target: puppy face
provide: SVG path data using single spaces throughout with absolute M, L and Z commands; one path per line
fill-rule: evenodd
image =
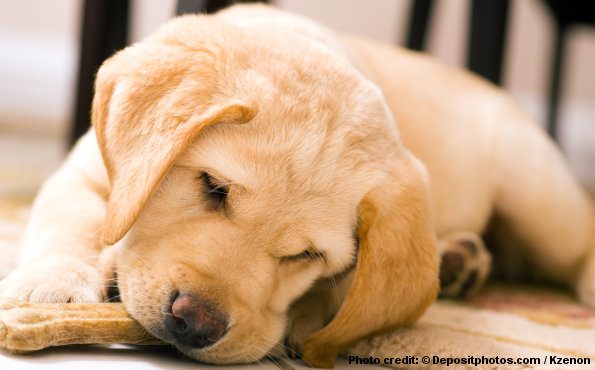
M 112 57 L 98 73 L 92 119 L 112 186 L 103 234 L 108 242 L 116 242 L 118 282 L 122 299 L 131 315 L 155 335 L 174 344 L 192 358 L 215 363 L 249 362 L 261 358 L 283 338 L 289 306 L 312 286 L 316 280 L 342 273 L 352 267 L 359 253 L 354 285 L 336 319 L 306 342 L 305 355 L 312 365 L 331 366 L 340 347 L 362 336 L 415 320 L 435 296 L 437 284 L 437 259 L 428 215 L 427 192 L 423 168 L 403 149 L 379 89 L 355 70 L 343 56 L 316 42 L 296 36 L 288 47 L 288 35 L 251 35 L 203 17 L 186 17 L 173 21 L 155 36 Z M 388 303 L 362 309 L 364 303 L 375 301 Z
M 119 282 L 122 298 L 133 316 L 163 339 L 174 342 L 187 354 L 204 361 L 220 363 L 253 361 L 262 357 L 281 339 L 285 329 L 285 319 L 289 305 L 306 291 L 316 279 L 342 272 L 354 262 L 355 248 L 356 203 L 343 169 L 342 158 L 325 158 L 323 138 L 317 135 L 295 136 L 295 142 L 279 143 L 278 139 L 258 129 L 258 122 L 239 127 L 220 125 L 207 129 L 178 160 L 121 244 L 121 254 L 118 260 Z M 194 348 L 186 343 L 178 341 L 168 324 L 172 311 L 172 304 L 178 295 L 190 295 L 197 298 L 199 305 L 213 306 L 220 315 L 225 326 L 225 333 L 217 342 L 203 348 Z

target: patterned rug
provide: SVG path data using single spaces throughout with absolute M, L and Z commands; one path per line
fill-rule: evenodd
M 544 287 L 499 285 L 494 284 L 485 288 L 474 298 L 467 302 L 441 300 L 432 305 L 423 317 L 412 328 L 404 328 L 383 336 L 379 336 L 359 343 L 350 351 L 355 354 L 382 358 L 414 356 L 419 360 L 419 368 L 437 369 L 444 368 L 450 359 L 452 369 L 501 369 L 520 368 L 557 369 L 574 368 L 595 369 L 595 310 L 582 306 L 568 293 Z M 429 356 L 429 364 L 421 364 L 425 356 Z
M 595 310 L 582 306 L 568 293 L 544 287 L 499 285 L 487 286 L 479 295 L 467 302 L 443 300 L 433 304 L 421 320 L 411 327 L 399 329 L 391 333 L 359 342 L 351 350 L 347 358 L 349 365 L 379 364 L 398 368 L 441 369 L 449 365 L 448 369 L 501 369 L 520 368 L 557 369 L 595 369 Z M 14 265 L 18 254 L 19 244 L 28 214 L 30 198 L 0 198 L 0 277 L 5 276 Z

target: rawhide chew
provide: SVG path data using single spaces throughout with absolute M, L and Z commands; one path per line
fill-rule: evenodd
M 78 304 L 71 303 L 57 304 L 40 304 L 9 300 L 0 301 L 0 348 L 4 348 L 10 352 L 21 353 L 39 350 L 47 347 L 74 344 L 106 344 L 111 343 L 134 344 L 164 344 L 143 329 L 140 324 L 130 317 L 122 303 Z

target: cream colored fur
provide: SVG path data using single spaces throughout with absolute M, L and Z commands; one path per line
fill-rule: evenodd
M 595 267 L 592 204 L 570 173 L 554 144 L 502 91 L 466 73 L 440 64 L 425 56 L 352 37 L 340 37 L 310 21 L 263 6 L 237 6 L 212 16 L 187 16 L 170 21 L 149 38 L 116 54 L 99 69 L 93 111 L 93 128 L 79 142 L 60 170 L 45 184 L 35 203 L 19 268 L 0 284 L 0 296 L 43 302 L 98 302 L 105 298 L 105 281 L 116 269 L 121 296 L 130 313 L 155 335 L 173 341 L 162 325 L 172 291 L 197 292 L 211 300 L 231 318 L 228 333 L 217 343 L 201 350 L 180 347 L 188 356 L 214 363 L 248 362 L 283 350 L 284 337 L 291 349 L 301 351 L 310 365 L 331 367 L 337 353 L 355 340 L 414 322 L 437 295 L 438 253 L 436 239 L 460 232 L 483 234 L 492 216 L 497 216 L 505 234 L 515 234 L 522 242 L 521 247 L 544 278 L 576 287 L 583 302 L 595 306 Z M 198 178 L 204 170 L 230 186 L 226 209 L 209 209 Z M 285 259 L 312 247 L 322 253 L 321 259 L 293 261 Z

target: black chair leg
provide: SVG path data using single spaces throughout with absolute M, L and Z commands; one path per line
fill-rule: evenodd
M 509 7 L 509 0 L 473 0 L 471 6 L 471 19 L 469 45 L 468 60 L 468 65 L 469 69 L 483 76 L 496 84 L 500 84 L 501 81 L 504 50 L 504 44 L 506 36 L 506 26 Z
M 405 43 L 407 48 L 420 51 L 424 49 L 427 39 L 428 26 L 434 4 L 434 0 L 412 0 L 410 13 L 407 39 Z
M 95 75 L 101 63 L 116 51 L 126 46 L 128 33 L 129 0 L 85 0 L 84 4 L 82 26 L 81 47 L 75 103 L 75 113 L 68 144 L 73 145 L 88 129 L 90 125 L 90 113 L 93 95 L 93 88 Z
M 562 86 L 561 85 L 563 74 L 567 29 L 565 26 L 557 25 L 555 40 L 555 44 L 552 53 L 552 60 L 550 80 L 548 104 L 547 129 L 548 133 L 553 139 L 557 139 L 558 132 L 557 131 L 560 99 Z

